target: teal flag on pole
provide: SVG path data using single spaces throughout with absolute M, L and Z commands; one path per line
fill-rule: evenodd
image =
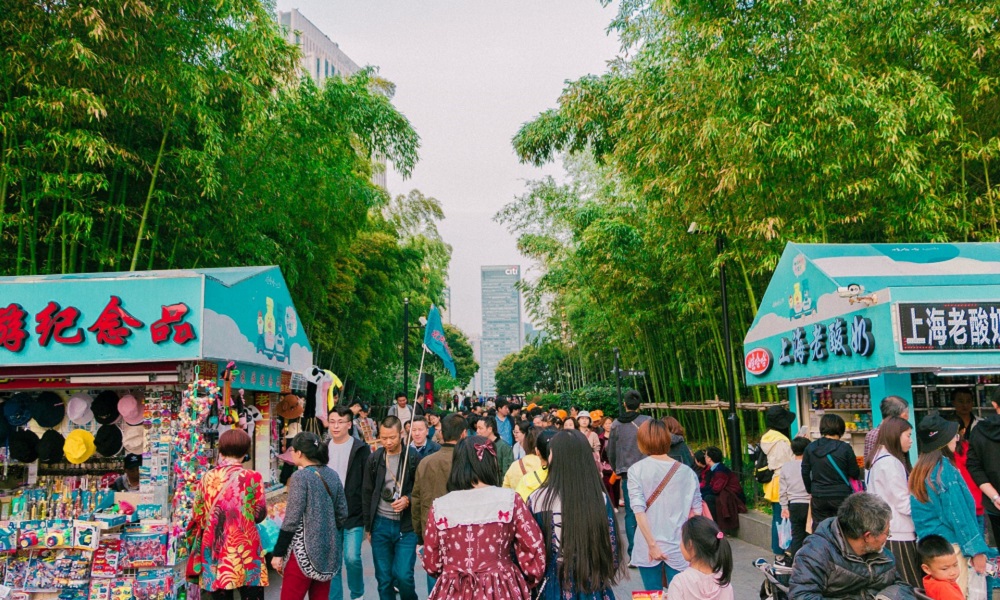
M 428 314 L 423 345 L 425 349 L 433 353 L 441 358 L 452 377 L 456 377 L 456 367 L 446 340 L 440 313 L 436 306 L 432 305 Z

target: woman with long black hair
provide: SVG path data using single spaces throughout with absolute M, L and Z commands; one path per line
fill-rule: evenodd
M 529 498 L 528 505 L 542 529 L 546 545 L 546 579 L 535 593 L 537 599 L 614 600 L 613 587 L 623 574 L 622 545 L 612 507 L 601 480 L 588 439 L 578 430 L 565 430 L 556 434 L 551 441 L 548 479 Z

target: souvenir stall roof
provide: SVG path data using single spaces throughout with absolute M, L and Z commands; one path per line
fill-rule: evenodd
M 0 342 L 0 367 L 42 365 L 150 362 L 154 361 L 227 360 L 301 373 L 308 372 L 312 364 L 312 351 L 284 279 L 278 266 L 0 277 L 0 330 L 6 332 Z
M 901 346 L 902 326 L 917 327 L 911 319 L 900 325 L 901 318 L 892 307 L 914 306 L 914 314 L 922 316 L 926 306 L 917 303 L 937 302 L 941 307 L 956 306 L 956 302 L 984 302 L 1000 300 L 1000 243 L 916 244 L 809 244 L 787 243 L 744 342 L 748 384 L 752 385 L 801 378 L 805 373 L 767 373 L 763 352 L 758 352 L 753 366 L 750 358 L 759 348 L 776 354 L 784 349 L 779 338 L 801 329 L 806 332 L 808 342 L 814 341 L 813 329 L 816 324 L 828 327 L 841 318 L 849 327 L 855 318 L 870 319 L 866 333 L 871 336 L 874 349 L 862 362 L 854 354 L 844 354 L 842 359 L 799 363 L 812 366 L 808 375 L 812 377 L 833 373 L 929 367 L 933 366 L 929 352 L 953 351 L 952 347 L 926 348 L 922 358 L 918 353 L 902 356 L 907 352 L 920 349 Z M 995 359 L 995 355 L 982 352 L 999 348 L 983 347 L 961 349 L 982 351 L 962 353 L 961 364 L 973 366 Z M 766 369 L 758 376 L 751 367 Z

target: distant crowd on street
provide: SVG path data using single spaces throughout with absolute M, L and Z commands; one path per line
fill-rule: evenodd
M 481 403 L 455 397 L 448 413 L 399 393 L 384 419 L 376 424 L 361 401 L 339 406 L 327 415 L 327 434 L 298 433 L 283 458 L 289 462 L 287 509 L 269 565 L 282 574 L 281 600 L 345 598 L 364 597 L 362 543 L 370 543 L 379 600 L 416 600 L 415 562 L 422 560 L 430 599 L 614 599 L 613 588 L 636 568 L 644 590 L 665 591 L 670 599 L 732 600 L 732 553 L 727 535 L 737 532 L 746 501 L 740 477 L 725 465 L 722 450 L 713 446 L 692 453 L 678 420 L 640 414 L 640 393 L 629 390 L 618 417 L 572 408 L 565 410 L 500 398 Z M 997 552 L 986 543 L 987 519 L 994 541 L 1000 534 L 1000 415 L 982 420 L 956 410 L 954 421 L 927 415 L 916 428 L 920 459 L 911 467 L 909 456 L 913 433 L 905 400 L 891 395 L 881 402 L 882 424 L 867 435 L 861 462 L 844 440 L 845 422 L 835 414 L 824 414 L 816 440 L 790 435 L 795 416 L 781 405 L 769 407 L 753 471 L 772 510 L 772 545 L 776 564 L 791 566 L 791 598 L 916 598 L 916 590 L 938 600 L 974 599 Z M 254 525 L 263 518 L 259 476 L 238 466 L 250 442 L 238 429 L 220 436 L 218 465 L 203 480 L 195 512 L 214 536 L 201 545 L 204 569 L 197 582 L 209 598 L 262 598 L 268 566 Z M 619 530 L 617 512 L 624 511 L 624 531 Z

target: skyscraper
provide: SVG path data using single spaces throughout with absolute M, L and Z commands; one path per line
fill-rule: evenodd
M 481 350 L 482 392 L 487 395 L 496 394 L 495 371 L 498 364 L 506 355 L 520 351 L 522 344 L 522 322 L 520 292 L 516 287 L 520 279 L 520 267 L 517 265 L 481 266 L 482 296 L 482 335 Z

